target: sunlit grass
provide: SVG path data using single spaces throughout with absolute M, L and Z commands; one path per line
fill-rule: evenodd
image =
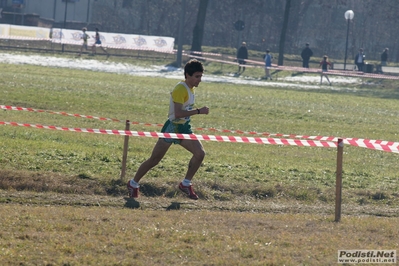
M 237 143 L 202 142 L 208 155 L 193 182 L 200 197 L 199 202 L 188 202 L 176 190 L 176 186 L 185 173 L 190 154 L 174 145 L 163 160 L 141 182 L 142 198 L 131 207 L 123 198 L 126 194 L 125 182 L 149 155 L 156 140 L 152 138 L 130 137 L 126 179 L 120 181 L 120 175 L 124 136 L 70 132 L 1 125 L 0 130 L 0 191 L 1 211 L 0 256 L 3 265 L 176 265 L 186 263 L 199 265 L 336 265 L 338 249 L 398 249 L 398 229 L 397 212 L 399 192 L 397 154 L 349 146 L 344 146 L 343 201 L 343 220 L 336 224 L 332 217 L 335 192 L 336 149 Z M 211 111 L 209 116 L 193 116 L 193 128 L 197 127 L 274 133 L 364 138 L 397 141 L 397 84 L 385 81 L 385 87 L 374 85 L 350 85 L 351 90 L 312 90 L 250 86 L 203 82 L 197 90 L 196 101 L 199 106 L 208 105 Z M 77 70 L 1 64 L 1 104 L 53 111 L 120 119 L 121 122 L 99 120 L 35 112 L 0 110 L 0 121 L 82 128 L 125 129 L 125 120 L 147 123 L 163 123 L 167 116 L 169 93 L 178 80 L 142 77 Z M 210 73 L 226 74 L 237 68 L 208 63 L 206 67 Z M 158 126 L 131 125 L 131 131 L 160 131 Z M 263 74 L 260 69 L 246 69 L 248 76 L 257 77 Z M 196 134 L 233 135 L 212 131 L 194 130 Z M 390 217 L 346 215 L 347 213 L 370 214 Z
M 210 115 L 193 117 L 193 127 L 318 136 L 354 137 L 397 141 L 397 96 L 394 88 L 376 88 L 359 85 L 360 94 L 355 91 L 287 89 L 218 83 L 203 82 L 197 90 L 197 106 L 210 106 Z M 60 126 L 74 128 L 125 129 L 125 120 L 144 123 L 162 123 L 166 120 L 170 91 L 178 80 L 130 76 L 126 75 L 23 65 L 1 65 L 3 93 L 2 104 L 76 114 L 118 119 L 122 122 L 106 121 L 45 113 L 18 111 L 0 111 L 2 121 Z M 307 200 L 317 200 L 321 194 L 334 187 L 336 156 L 336 150 L 332 148 L 317 148 L 228 143 L 204 142 L 207 156 L 195 182 L 213 182 L 223 185 L 233 181 L 238 184 L 255 182 L 266 190 L 277 185 L 289 190 L 296 186 L 306 189 L 311 188 L 319 192 L 312 196 L 298 197 Z M 47 130 L 21 127 L 2 126 L 1 141 L 8 144 L 1 147 L 0 163 L 3 169 L 52 172 L 68 175 L 85 175 L 101 180 L 113 180 L 119 178 L 124 137 Z M 363 191 L 362 195 L 383 190 L 396 205 L 398 189 L 396 185 L 397 158 L 395 154 L 347 146 L 344 155 L 344 188 Z M 184 175 L 189 154 L 176 146 L 171 148 L 168 154 L 158 167 L 148 173 L 147 180 L 168 181 L 181 179 Z M 131 176 L 143 160 L 147 158 L 156 140 L 151 138 L 130 138 L 127 175 Z M 159 127 L 153 126 L 131 125 L 131 130 L 146 131 L 160 131 Z M 231 135 L 227 133 L 201 131 L 195 130 L 196 134 Z M 284 194 L 296 197 L 297 191 Z M 213 65 L 208 63 L 208 68 L 212 69 Z

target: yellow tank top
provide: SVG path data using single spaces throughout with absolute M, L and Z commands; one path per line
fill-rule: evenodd
M 183 106 L 183 110 L 187 110 L 188 111 L 193 109 L 195 101 L 195 97 L 194 88 L 189 88 L 187 84 L 184 81 L 180 81 L 175 87 L 171 93 L 169 111 L 168 117 L 171 122 L 179 124 L 183 124 L 190 120 L 190 116 L 183 118 L 177 118 L 175 117 L 174 108 L 174 103 L 181 103 Z

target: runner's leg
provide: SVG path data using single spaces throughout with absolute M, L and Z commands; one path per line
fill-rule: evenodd
M 192 180 L 196 172 L 197 172 L 203 161 L 205 156 L 205 152 L 201 142 L 198 140 L 182 140 L 180 144 L 183 147 L 187 150 L 192 153 L 193 156 L 190 160 L 185 178 L 185 179 Z
M 153 149 L 152 153 L 149 159 L 142 163 L 136 173 L 134 179 L 134 181 L 138 183 L 143 176 L 151 169 L 157 165 L 162 159 L 165 155 L 172 143 L 167 143 L 163 138 L 159 138 L 157 142 Z

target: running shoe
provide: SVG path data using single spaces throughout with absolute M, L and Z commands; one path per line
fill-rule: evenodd
M 127 184 L 128 191 L 129 193 L 129 197 L 132 198 L 138 198 L 139 194 L 139 188 L 134 188 L 136 187 L 131 186 L 130 181 L 130 179 Z
M 192 185 L 188 186 L 184 186 L 181 182 L 179 185 L 179 189 L 186 194 L 189 198 L 194 200 L 198 200 L 199 197 L 198 196 L 193 190 Z

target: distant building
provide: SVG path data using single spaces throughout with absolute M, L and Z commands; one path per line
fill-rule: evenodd
M 20 25 L 35 26 L 47 26 L 55 24 L 62 27 L 65 24 L 78 23 L 80 28 L 81 23 L 86 24 L 86 25 L 91 22 L 91 12 L 93 4 L 96 0 L 0 0 L 0 8 L 2 8 L 2 18 L 0 19 L 0 23 L 4 23 Z

